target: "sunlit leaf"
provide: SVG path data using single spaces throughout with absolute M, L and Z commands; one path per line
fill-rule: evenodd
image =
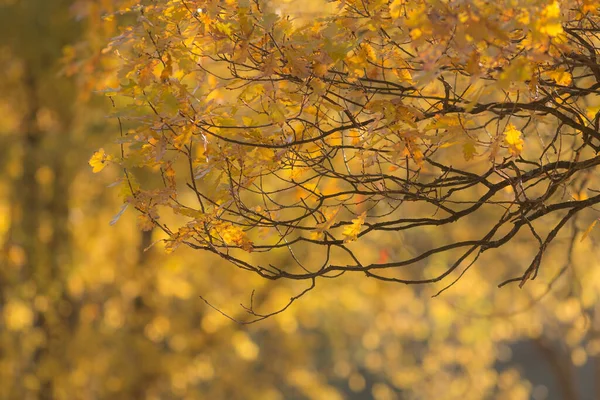
M 103 148 L 96 151 L 89 161 L 89 165 L 92 167 L 92 171 L 95 173 L 99 172 L 104 169 L 107 164 L 112 158 L 111 156 L 106 154 Z
M 523 150 L 524 141 L 521 137 L 522 134 L 514 125 L 510 124 L 505 128 L 504 134 L 505 138 L 505 142 L 508 146 L 509 152 L 510 150 L 511 155 L 515 156 L 519 156 Z
M 361 215 L 354 219 L 353 219 L 351 224 L 345 227 L 342 233 L 345 237 L 344 242 L 351 242 L 357 240 L 359 234 L 360 234 L 363 223 L 364 224 L 366 216 L 366 211 L 361 214 Z

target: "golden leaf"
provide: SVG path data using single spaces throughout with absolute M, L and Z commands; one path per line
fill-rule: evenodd
M 167 81 L 169 78 L 173 73 L 172 60 L 171 56 L 167 52 L 165 66 L 161 73 L 160 78 L 163 81 Z
M 572 81 L 572 77 L 570 73 L 562 69 L 558 69 L 560 70 L 552 71 L 548 72 L 547 75 L 552 79 L 559 85 L 566 86 L 570 85 Z
M 468 161 L 473 159 L 476 154 L 476 152 L 475 143 L 472 141 L 468 141 L 463 144 L 463 153 L 465 161 Z
M 154 222 L 152 220 L 148 215 L 144 214 L 141 214 L 137 216 L 137 227 L 143 231 L 148 231 L 152 230 L 154 226 Z
M 395 19 L 399 18 L 400 17 L 403 10 L 403 6 L 405 2 L 405 0 L 393 0 L 391 4 L 390 5 L 390 16 Z
M 271 118 L 275 123 L 279 124 L 283 124 L 286 120 L 286 118 L 284 110 L 281 105 L 280 105 L 276 103 L 271 103 L 269 107 L 269 114 Z
M 106 154 L 103 148 L 101 148 L 97 151 L 96 151 L 89 161 L 89 164 L 92 168 L 93 173 L 97 173 L 101 171 L 106 165 L 107 161 L 109 161 L 113 158 L 111 156 Z
M 240 227 L 228 222 L 219 222 L 214 223 L 214 233 L 220 237 L 226 245 L 234 245 L 248 252 L 253 252 L 253 245 L 252 241 L 248 238 L 246 232 Z
M 547 19 L 544 23 L 540 28 L 540 32 L 545 33 L 552 37 L 558 36 L 559 34 L 563 33 L 563 29 L 560 20 L 560 15 L 561 13 L 559 1 L 555 1 L 544 8 L 542 15 Z
M 410 72 L 407 68 L 395 68 L 393 71 L 396 76 L 403 82 L 412 82 L 412 76 Z
M 352 224 L 345 227 L 342 234 L 346 237 L 344 241 L 346 243 L 357 240 L 358 236 L 360 233 L 361 228 L 364 223 L 366 216 L 366 210 L 357 218 L 352 220 Z
M 324 214 L 325 220 L 324 222 L 316 226 L 314 231 L 310 235 L 311 239 L 316 240 L 322 240 L 324 237 L 324 233 L 335 223 L 336 217 L 340 210 L 339 206 L 332 209 L 325 210 L 323 214 Z
M 520 155 L 523 149 L 524 140 L 521 137 L 521 133 L 513 124 L 508 124 L 504 132 L 505 138 L 505 142 L 508 146 L 509 152 L 510 150 L 511 155 L 516 156 Z

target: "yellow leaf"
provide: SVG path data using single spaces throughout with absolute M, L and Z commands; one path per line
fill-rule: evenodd
M 92 168 L 93 173 L 99 172 L 107 165 L 105 164 L 113 158 L 106 154 L 103 148 L 102 148 L 97 151 L 94 154 L 89 160 L 89 164 Z
M 126 179 L 122 179 L 119 190 L 119 194 L 122 199 L 127 199 L 135 194 L 140 188 L 139 184 L 130 172 Z
M 413 40 L 416 40 L 422 36 L 423 32 L 418 28 L 415 28 L 410 31 L 410 35 Z
M 328 71 L 329 66 L 327 64 L 319 62 L 320 63 L 315 63 L 313 67 L 314 74 L 321 77 L 326 75 Z
M 600 105 L 596 105 L 598 106 L 590 106 L 586 108 L 586 114 L 588 118 L 592 119 L 596 117 L 596 116 L 600 111 Z
M 375 61 L 377 58 L 375 51 L 371 45 L 367 44 L 362 44 L 361 49 L 364 54 L 368 60 Z
M 526 25 L 530 23 L 530 15 L 528 11 L 526 10 L 519 10 L 519 13 L 517 19 L 517 21 L 518 23 Z
M 580 240 L 580 242 L 583 242 L 589 235 L 597 223 L 598 221 L 598 219 L 597 219 L 593 221 L 585 231 L 582 236 Z
M 463 153 L 465 161 L 469 161 L 469 160 L 473 159 L 476 154 L 476 152 L 475 143 L 472 141 L 468 141 L 464 143 L 463 148 Z
M 559 85 L 566 86 L 570 85 L 572 81 L 572 77 L 570 73 L 562 69 L 558 69 L 560 70 L 552 71 L 548 72 L 547 75 L 552 79 Z
M 323 231 L 315 230 L 316 231 L 312 231 L 309 236 L 311 240 L 317 240 L 315 241 L 323 240 L 325 235 Z
M 275 123 L 279 124 L 283 124 L 286 120 L 286 118 L 284 110 L 279 104 L 275 103 L 271 103 L 269 107 L 269 114 L 271 118 Z
M 153 229 L 154 227 L 154 223 L 150 217 L 145 214 L 141 214 L 137 216 L 137 227 L 143 231 L 149 231 Z
M 345 108 L 342 106 L 336 103 L 328 101 L 324 101 L 323 104 L 326 108 L 333 110 L 337 112 L 341 112 L 344 111 Z
M 252 241 L 248 238 L 246 232 L 238 226 L 232 224 L 232 223 L 219 221 L 214 223 L 214 233 L 221 238 L 226 245 L 235 245 L 244 250 L 248 252 L 253 252 L 253 245 Z
M 554 1 L 546 7 L 543 11 L 543 16 L 547 19 L 544 24 L 540 28 L 540 32 L 545 33 L 552 37 L 558 36 L 559 34 L 563 33 L 563 29 L 560 20 L 561 13 L 559 1 Z
M 172 60 L 171 56 L 167 52 L 165 66 L 162 72 L 161 71 L 160 79 L 163 81 L 167 81 L 169 78 L 173 73 Z
M 509 65 L 505 67 L 503 71 L 498 75 L 497 86 L 503 89 L 507 89 L 511 83 L 522 82 L 528 81 L 532 78 L 533 74 L 533 66 L 531 62 L 524 58 L 515 58 Z
M 557 36 L 563 32 L 562 24 L 558 23 L 552 23 L 545 25 L 543 28 L 543 32 L 547 33 L 548 35 L 553 37 Z
M 264 86 L 262 85 L 251 85 L 249 86 L 248 86 L 243 90 L 239 96 L 239 100 L 240 99 L 246 102 L 250 102 L 256 99 L 261 97 L 265 92 Z
M 425 128 L 426 131 L 437 129 L 444 129 L 448 133 L 455 133 L 463 131 L 463 123 L 461 120 L 459 115 L 445 115 L 443 116 L 438 116 L 431 121 Z
M 206 101 L 208 102 L 212 100 L 220 101 L 224 99 L 226 96 L 227 91 L 223 88 L 216 88 L 212 90 L 211 90 L 205 98 Z
M 543 14 L 548 18 L 556 18 L 560 16 L 560 5 L 558 1 L 555 1 L 545 7 Z
M 232 37 L 232 26 L 230 23 L 216 22 L 214 25 L 217 30 L 218 31 L 223 34 L 229 37 Z
M 357 240 L 359 234 L 362 226 L 364 223 L 366 216 L 366 210 L 357 218 L 352 220 L 352 224 L 345 227 L 342 234 L 346 237 L 344 241 L 346 243 Z
M 189 143 L 191 138 L 193 134 L 192 128 L 191 126 L 187 126 L 183 128 L 182 127 L 181 133 L 174 138 L 174 144 L 177 149 L 181 149 L 185 145 Z
M 517 156 L 521 154 L 523 147 L 524 142 L 520 135 L 522 134 L 514 125 L 510 124 L 506 127 L 504 134 L 505 136 L 505 142 L 508 146 L 509 151 L 513 156 Z
M 310 235 L 311 239 L 316 240 L 322 240 L 324 237 L 324 232 L 331 228 L 335 221 L 336 217 L 340 210 L 339 206 L 332 209 L 325 210 L 324 213 L 325 221 L 322 223 L 317 225 L 314 230 Z
M 476 75 L 480 74 L 481 70 L 480 61 L 480 56 L 478 52 L 476 51 L 472 51 L 470 56 L 466 65 L 466 71 L 471 75 Z
M 396 19 L 400 17 L 402 12 L 403 12 L 403 6 L 405 2 L 405 0 L 393 0 L 391 4 L 390 5 L 390 16 L 395 19 Z
M 412 76 L 410 72 L 407 68 L 395 68 L 393 71 L 396 76 L 403 82 L 412 82 Z
M 580 201 L 585 200 L 589 198 L 585 190 L 583 190 L 578 193 L 573 193 L 572 198 L 577 201 Z

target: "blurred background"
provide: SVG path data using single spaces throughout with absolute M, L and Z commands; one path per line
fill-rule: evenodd
M 600 399 L 600 334 L 597 234 L 582 241 L 565 239 L 551 249 L 538 279 L 519 287 L 496 288 L 508 269 L 522 270 L 533 251 L 529 243 L 514 243 L 511 252 L 470 270 L 457 284 L 437 298 L 431 297 L 444 286 L 410 287 L 372 281 L 359 274 L 318 282 L 316 289 L 282 313 L 252 325 L 236 324 L 208 306 L 199 296 L 240 321 L 249 319 L 241 304 L 248 305 L 253 290 L 255 307 L 266 312 L 277 310 L 304 287 L 294 283 L 266 282 L 205 254 L 183 248 L 166 255 L 161 244 L 147 248 L 161 237 L 158 232 L 138 230 L 135 213 L 129 209 L 115 225 L 108 225 L 121 208 L 117 190 L 119 171 L 107 168 L 103 174 L 93 174 L 87 162 L 97 148 L 115 146 L 118 128 L 108 99 L 94 93 L 112 79 L 100 55 L 109 38 L 118 32 L 117 22 L 101 17 L 114 7 L 111 0 L 0 0 L 0 399 L 379 399 Z M 385 261 L 401 243 L 371 242 L 365 250 Z M 403 247 L 411 249 L 436 241 L 434 237 L 401 237 Z M 461 224 L 438 234 L 459 236 L 470 227 Z M 304 13 L 318 12 L 319 2 L 302 3 Z M 443 268 L 444 259 L 435 259 L 425 268 Z M 571 265 L 565 265 L 565 254 L 573 246 Z

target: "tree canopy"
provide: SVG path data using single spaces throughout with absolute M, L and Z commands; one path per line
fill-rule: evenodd
M 549 246 L 558 238 L 574 242 L 589 236 L 598 218 L 600 146 L 600 108 L 599 11 L 595 1 L 502 0 L 498 1 L 353 0 L 324 2 L 316 14 L 301 13 L 288 3 L 261 1 L 125 1 L 120 10 L 106 18 L 119 18 L 128 24 L 104 51 L 116 79 L 105 92 L 111 97 L 120 126 L 119 151 L 99 151 L 89 161 L 96 173 L 109 163 L 122 167 L 121 193 L 125 203 L 139 211 L 139 227 L 164 231 L 167 252 L 184 245 L 216 254 L 240 268 L 272 280 L 285 279 L 306 281 L 309 290 L 317 279 L 356 271 L 370 278 L 408 284 L 453 283 L 488 253 L 513 250 L 517 241 L 534 241 L 536 250 L 518 259 L 519 266 L 496 284 L 516 283 L 521 286 L 537 276 Z M 407 236 L 419 238 L 419 245 L 409 250 L 402 245 Z M 364 250 L 374 243 L 388 244 L 379 254 Z M 463 231 L 459 236 L 439 234 L 450 226 Z M 435 270 L 422 268 L 431 259 L 440 260 Z

